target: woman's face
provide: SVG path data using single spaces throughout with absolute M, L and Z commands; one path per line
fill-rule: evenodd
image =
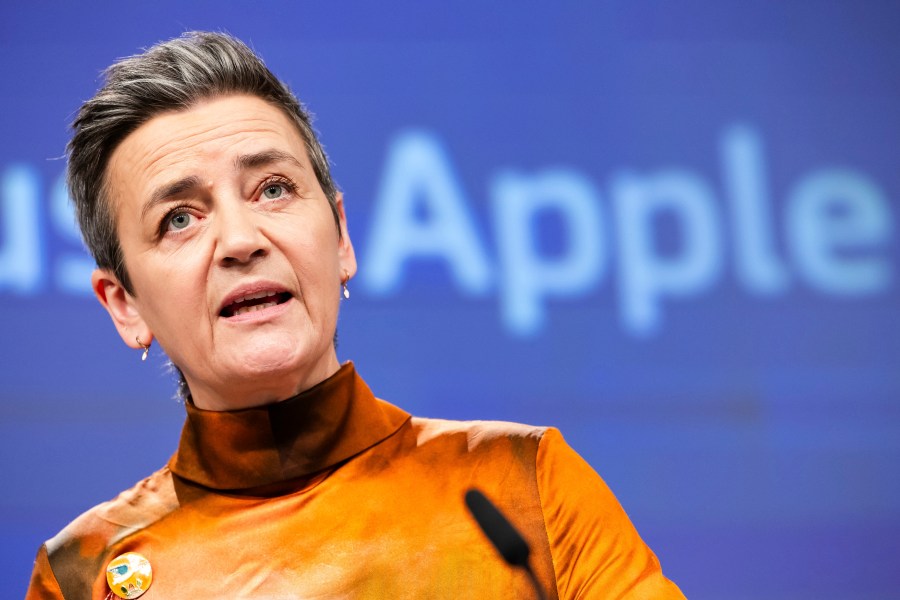
M 254 96 L 228 96 L 206 101 L 187 110 L 158 115 L 125 138 L 112 155 L 106 172 L 126 267 L 133 284 L 134 295 L 129 294 L 109 271 L 96 271 L 93 280 L 95 292 L 111 314 L 123 339 L 133 347 L 154 338 L 183 372 L 197 407 L 212 409 L 231 409 L 268 403 L 294 395 L 333 374 L 339 367 L 333 343 L 342 280 L 355 274 L 356 261 L 346 228 L 342 201 L 339 197 L 340 236 L 330 206 L 312 170 L 301 136 L 290 120 L 278 109 Z

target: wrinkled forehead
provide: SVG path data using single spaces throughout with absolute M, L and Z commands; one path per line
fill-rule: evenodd
M 184 110 L 166 112 L 155 116 L 124 138 L 111 155 L 106 172 L 106 186 L 113 210 L 118 217 L 126 205 L 147 200 L 153 189 L 167 181 L 188 175 L 203 177 L 219 175 L 239 166 L 232 160 L 236 155 L 272 150 L 289 154 L 301 165 L 305 176 L 314 177 L 304 140 L 295 123 L 280 109 L 255 96 L 234 95 L 204 100 Z

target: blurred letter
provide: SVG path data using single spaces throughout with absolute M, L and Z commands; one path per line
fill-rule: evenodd
M 615 178 L 612 187 L 615 200 L 618 236 L 619 291 L 626 327 L 634 333 L 646 335 L 653 332 L 660 324 L 660 304 L 662 296 L 683 297 L 698 293 L 712 285 L 721 268 L 721 247 L 712 194 L 705 182 L 693 175 L 679 171 L 665 171 L 655 175 L 643 177 L 625 173 Z M 660 212 L 666 210 L 676 217 L 680 226 L 680 252 L 664 257 L 655 250 L 653 219 Z
M 457 281 L 464 291 L 473 294 L 486 293 L 490 284 L 490 270 L 487 258 L 466 210 L 466 204 L 443 150 L 433 135 L 422 132 L 411 132 L 400 136 L 391 144 L 384 179 L 375 206 L 366 266 L 361 275 L 372 293 L 385 295 L 394 292 L 400 287 L 403 264 L 408 258 L 427 257 L 441 257 L 448 262 Z
M 24 166 L 13 166 L 4 171 L 0 180 L 0 229 L 2 229 L 2 247 L 0 247 L 0 290 L 9 289 L 16 293 L 27 294 L 36 292 L 40 286 L 42 273 L 40 222 L 40 205 L 38 195 L 40 184 L 39 177 L 34 169 Z
M 799 270 L 811 285 L 825 292 L 846 295 L 874 293 L 886 289 L 890 282 L 891 268 L 886 256 L 872 256 L 873 251 L 888 244 L 892 229 L 891 218 L 885 198 L 876 185 L 863 175 L 847 170 L 832 170 L 813 173 L 800 181 L 789 196 L 787 208 L 787 226 L 790 245 Z
M 556 170 L 529 177 L 506 173 L 500 175 L 494 180 L 492 198 L 502 279 L 500 289 L 503 316 L 508 326 L 519 335 L 535 334 L 544 321 L 544 297 L 573 295 L 587 291 L 600 276 L 605 257 L 601 239 L 602 217 L 594 189 L 584 177 L 568 171 Z M 540 256 L 537 247 L 537 237 L 532 226 L 536 215 L 540 210 L 554 210 L 564 219 L 566 235 L 566 252 L 561 256 L 550 259 Z
M 92 296 L 91 275 L 96 263 L 83 251 L 79 253 L 68 253 L 58 258 L 56 262 L 54 274 L 57 286 L 65 292 Z M 81 246 L 82 240 L 79 229 L 75 220 L 73 207 L 69 199 L 65 183 L 65 177 L 61 174 L 54 186 L 51 197 L 51 217 L 57 232 L 70 242 Z
M 735 126 L 726 131 L 721 147 L 723 157 L 724 179 L 731 201 L 731 225 L 735 239 L 735 267 L 738 280 L 753 292 L 764 294 L 774 294 L 785 290 L 788 283 L 788 274 L 784 266 L 778 259 L 774 250 L 773 227 L 764 166 L 761 140 L 754 130 L 745 126 Z

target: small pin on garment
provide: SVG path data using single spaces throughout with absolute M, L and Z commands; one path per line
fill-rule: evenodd
M 143 595 L 151 585 L 152 579 L 152 569 L 148 560 L 140 554 L 132 552 L 128 552 L 117 557 L 108 564 L 106 570 L 107 581 L 111 591 L 107 596 L 107 600 L 115 600 L 116 597 L 126 599 L 134 599 Z

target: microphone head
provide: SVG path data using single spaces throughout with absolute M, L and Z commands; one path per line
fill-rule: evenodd
M 467 491 L 465 495 L 465 501 L 469 510 L 485 534 L 507 563 L 513 566 L 528 568 L 529 548 L 527 543 L 521 535 L 484 494 L 474 488 Z

